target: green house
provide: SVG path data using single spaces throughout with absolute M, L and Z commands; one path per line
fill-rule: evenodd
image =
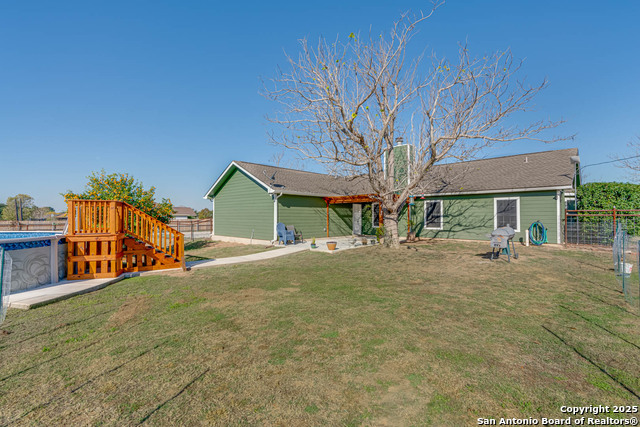
M 579 179 L 577 174 L 579 161 L 578 149 L 565 149 L 438 165 L 433 168 L 424 184 L 419 186 L 403 208 L 400 220 L 401 235 L 406 236 L 411 223 L 411 230 L 421 237 L 487 240 L 486 235 L 499 226 L 509 225 L 516 230 L 516 239 L 524 240 L 525 231 L 534 221 L 541 221 L 547 229 L 548 243 L 561 243 L 566 204 L 575 198 L 574 188 Z M 373 235 L 380 224 L 380 212 L 367 179 L 363 177 L 348 178 L 233 160 L 204 196 L 212 201 L 213 217 L 213 238 L 217 240 L 254 241 L 272 241 L 277 239 L 276 224 L 280 222 L 293 226 L 305 239 L 353 235 Z

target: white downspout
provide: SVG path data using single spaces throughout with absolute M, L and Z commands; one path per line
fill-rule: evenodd
M 561 244 L 561 194 L 560 190 L 556 190 L 556 197 L 557 201 L 556 205 L 557 209 L 557 244 Z
M 273 242 L 276 242 L 278 239 L 277 231 L 278 215 L 278 200 L 282 195 L 282 193 L 279 194 L 273 193 L 274 207 L 274 211 L 273 232 Z

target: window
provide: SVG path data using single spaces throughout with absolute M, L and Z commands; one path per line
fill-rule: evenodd
M 442 200 L 425 200 L 425 216 L 424 221 L 425 229 L 436 229 L 440 230 L 443 228 L 442 213 Z
M 372 224 L 374 228 L 378 228 L 380 224 L 379 223 L 380 206 L 379 203 L 373 203 L 372 206 Z
M 520 231 L 520 197 L 510 197 L 508 198 L 494 198 L 494 228 L 502 227 L 507 225 L 513 228 L 516 232 Z

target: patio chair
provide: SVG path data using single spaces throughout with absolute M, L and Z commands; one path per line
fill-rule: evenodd
M 295 227 L 296 226 L 291 225 L 287 225 L 286 228 L 287 232 L 292 232 L 294 235 L 294 245 L 296 241 L 304 242 L 304 240 L 301 232 L 296 232 Z
M 287 230 L 285 224 L 281 223 L 277 223 L 277 227 L 276 227 L 278 239 L 278 243 L 283 242 L 285 246 L 287 245 L 287 241 L 292 241 L 295 245 L 295 236 L 294 232 L 290 231 Z

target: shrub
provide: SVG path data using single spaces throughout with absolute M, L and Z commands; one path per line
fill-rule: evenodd
M 85 191 L 79 194 L 69 191 L 64 194 L 65 200 L 76 199 L 101 200 L 112 200 L 123 201 L 165 223 L 169 222 L 173 215 L 173 207 L 171 201 L 163 198 L 159 203 L 155 201 L 155 187 L 151 187 L 147 190 L 144 189 L 142 183 L 134 179 L 134 177 L 126 173 L 119 173 L 107 174 L 103 169 L 100 173 L 94 172 L 88 177 L 88 182 Z
M 606 182 L 602 183 L 588 183 L 577 188 L 578 209 L 591 210 L 611 210 L 615 208 L 621 210 L 640 209 L 640 185 L 628 183 Z M 636 236 L 640 235 L 640 222 L 636 221 L 637 218 L 632 216 L 618 216 L 616 224 L 623 223 L 630 235 Z M 581 223 L 587 226 L 595 224 L 599 224 L 598 229 L 602 228 L 604 223 L 609 225 L 612 230 L 614 228 L 613 217 L 587 216 L 581 218 Z M 608 228 L 605 224 L 603 228 Z
M 619 209 L 640 209 L 640 185 L 628 183 L 608 182 L 602 183 L 587 183 L 577 188 L 578 209 L 603 209 L 610 210 L 614 208 Z

